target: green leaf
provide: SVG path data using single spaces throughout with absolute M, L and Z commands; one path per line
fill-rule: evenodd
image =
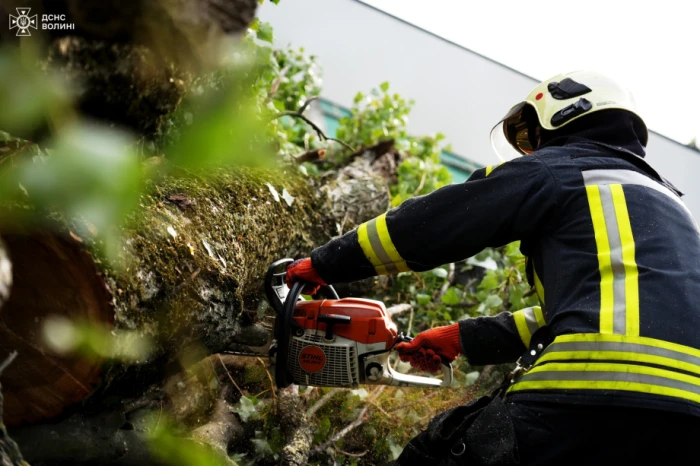
M 380 88 L 383 92 L 387 92 L 389 88 L 389 82 L 385 81 L 380 84 Z
M 489 270 L 486 274 L 484 278 L 478 286 L 478 290 L 490 291 L 495 289 L 500 286 L 500 281 L 498 276 L 497 271 Z
M 273 41 L 273 28 L 269 23 L 265 22 L 260 22 L 258 27 L 257 34 L 258 39 L 265 42 L 272 43 Z
M 320 443 L 326 439 L 330 431 L 332 425 L 330 420 L 328 416 L 324 416 L 318 423 L 316 427 L 316 430 L 314 434 L 314 443 Z
M 362 92 L 358 92 L 355 96 L 353 100 L 354 103 L 356 104 L 360 103 L 363 99 L 364 98 L 364 94 Z M 344 119 L 340 121 L 341 124 L 345 122 L 349 122 L 348 120 Z
M 238 404 L 234 406 L 233 411 L 238 414 L 243 422 L 247 422 L 250 420 L 255 420 L 260 419 L 260 415 L 256 408 L 256 403 L 257 399 L 250 397 L 242 396 L 240 399 Z
M 442 302 L 447 305 L 455 305 L 461 302 L 461 294 L 459 290 L 455 287 L 450 287 L 447 291 L 441 298 Z
M 443 279 L 447 278 L 448 274 L 447 270 L 446 270 L 442 268 L 437 268 L 432 270 L 432 274 L 436 276 L 436 277 L 443 278 Z
M 279 4 L 280 0 L 270 0 L 273 2 L 271 3 L 278 4 Z
M 416 299 L 416 301 L 419 305 L 423 305 L 427 304 L 431 302 L 431 296 L 426 294 L 420 293 L 415 295 Z
M 497 295 L 489 295 L 484 302 L 484 304 L 488 307 L 492 309 L 500 307 L 503 303 L 503 301 L 501 297 Z

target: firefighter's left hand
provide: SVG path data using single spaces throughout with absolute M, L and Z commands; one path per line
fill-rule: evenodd
M 326 286 L 326 284 L 316 271 L 313 266 L 310 258 L 296 260 L 287 267 L 285 280 L 287 285 L 290 289 L 295 281 L 302 280 L 312 284 L 304 288 L 303 292 L 306 294 L 313 295 L 318 291 L 321 286 Z
M 437 327 L 421 333 L 410 342 L 399 343 L 396 347 L 400 359 L 405 362 L 409 362 L 411 366 L 420 370 L 434 373 L 439 371 L 443 359 L 450 362 L 454 361 L 461 352 L 461 347 L 459 331 L 459 323 L 447 326 Z

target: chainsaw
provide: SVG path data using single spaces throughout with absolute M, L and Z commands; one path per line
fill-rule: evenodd
M 390 363 L 390 354 L 398 343 L 413 339 L 397 332 L 397 328 L 388 314 L 384 303 L 375 300 L 356 298 L 340 298 L 332 285 L 325 286 L 324 293 L 330 295 L 332 299 L 305 300 L 301 293 L 308 284 L 301 281 L 293 283 L 291 289 L 285 284 L 286 269 L 293 259 L 280 259 L 269 266 L 265 278 L 265 291 L 268 302 L 275 311 L 274 338 L 267 354 L 274 365 L 275 381 L 278 388 L 284 388 L 292 384 L 319 387 L 356 387 L 361 384 L 374 385 L 436 387 L 447 387 L 451 385 L 453 373 L 451 364 L 445 360 L 442 365 L 442 379 L 401 373 L 395 370 Z M 229 353 L 250 356 L 261 356 L 257 353 L 230 351 Z

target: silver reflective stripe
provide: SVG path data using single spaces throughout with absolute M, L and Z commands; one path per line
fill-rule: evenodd
M 542 371 L 533 373 L 531 372 L 524 375 L 519 382 L 542 381 L 614 381 L 638 383 L 660 386 L 682 390 L 700 395 L 700 386 L 689 383 L 654 375 L 625 372 L 591 371 Z
M 613 312 L 613 333 L 618 334 L 626 334 L 626 299 L 625 278 L 626 274 L 622 254 L 622 246 L 614 204 L 611 190 L 609 185 L 600 185 L 599 189 L 609 243 L 611 266 L 613 274 L 613 297 L 614 301 Z
M 660 183 L 642 174 L 632 170 L 616 169 L 597 169 L 595 170 L 586 170 L 582 171 L 585 185 L 598 185 L 623 184 L 640 185 L 654 190 L 665 195 L 675 202 L 692 218 L 693 217 L 689 210 L 680 197 L 664 186 Z
M 523 310 L 523 314 L 529 331 L 532 336 L 539 328 L 539 325 L 535 313 L 534 308 L 531 307 Z
M 382 263 L 385 266 L 388 273 L 393 274 L 398 273 L 398 269 L 385 250 L 379 237 L 376 224 L 376 218 L 367 223 L 367 232 L 369 240 L 373 250 L 377 257 Z
M 641 344 L 617 342 L 558 342 L 554 341 L 542 354 L 570 351 L 596 351 L 608 351 L 634 353 L 664 357 L 698 366 L 698 372 L 700 372 L 700 357 L 694 356 L 680 352 Z

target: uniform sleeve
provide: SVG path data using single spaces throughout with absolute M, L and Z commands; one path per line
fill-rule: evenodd
M 544 162 L 533 154 L 507 162 L 495 167 L 491 166 L 475 171 L 466 182 L 443 187 L 429 194 L 404 201 L 400 206 L 361 225 L 356 229 L 314 250 L 311 255 L 312 264 L 322 278 L 328 283 L 355 281 L 377 275 L 393 274 L 405 271 L 425 271 L 447 263 L 460 261 L 472 256 L 487 247 L 498 247 L 543 232 L 551 222 L 557 207 L 558 185 Z
M 546 325 L 542 311 L 538 305 L 520 310 L 514 313 L 503 312 L 495 316 L 481 317 L 466 319 L 459 322 L 462 351 L 470 364 L 477 366 L 515 362 L 529 347 L 531 338 L 537 329 Z

